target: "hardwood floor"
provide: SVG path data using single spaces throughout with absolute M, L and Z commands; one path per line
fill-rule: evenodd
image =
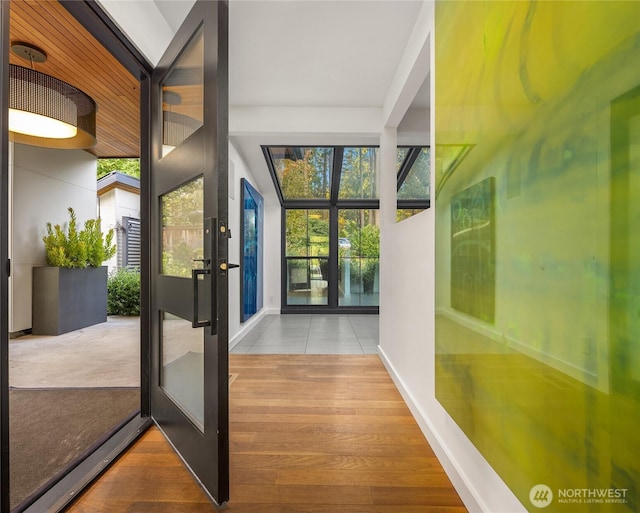
M 230 388 L 230 442 L 231 500 L 224 510 L 236 513 L 379 513 L 462 513 L 466 510 L 379 359 L 376 355 L 235 355 L 230 355 L 230 372 L 237 375 Z M 153 427 L 67 511 L 75 513 L 200 513 L 215 510 L 159 431 Z

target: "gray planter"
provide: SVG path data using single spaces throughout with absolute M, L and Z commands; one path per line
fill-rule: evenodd
M 32 333 L 36 335 L 58 335 L 107 321 L 107 276 L 108 268 L 104 266 L 96 268 L 72 269 L 56 267 L 33 267 L 32 310 Z

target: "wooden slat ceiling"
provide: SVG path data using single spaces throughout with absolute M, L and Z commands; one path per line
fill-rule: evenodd
M 35 69 L 69 83 L 92 97 L 98 106 L 96 119 L 97 127 L 97 144 L 87 151 L 99 157 L 139 157 L 140 136 L 139 82 L 56 1 L 11 0 L 10 5 L 10 40 L 30 43 L 44 50 L 49 58 L 45 63 L 33 65 Z M 30 67 L 29 63 L 11 53 L 10 63 Z

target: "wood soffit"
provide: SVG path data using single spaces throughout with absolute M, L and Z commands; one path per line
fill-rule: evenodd
M 93 98 L 98 107 L 96 118 L 97 144 L 86 151 L 98 157 L 140 157 L 140 86 L 138 81 L 89 33 L 56 1 L 11 0 L 10 5 L 10 40 L 28 42 L 43 49 L 48 57 L 45 63 L 34 65 L 34 69 L 62 80 L 80 89 Z M 10 63 L 30 67 L 27 62 L 10 53 Z

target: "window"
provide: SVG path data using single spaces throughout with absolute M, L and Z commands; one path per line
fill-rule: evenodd
M 329 209 L 323 209 L 287 209 L 285 219 L 286 276 L 287 290 L 287 305 L 327 305 L 328 299 L 329 232 Z
M 311 147 L 270 147 L 268 150 L 282 198 L 287 199 L 328 199 L 333 165 L 333 148 Z
M 429 207 L 430 197 L 430 149 L 427 147 L 415 147 L 413 148 L 403 148 L 406 152 L 405 157 L 399 165 L 397 180 L 397 198 L 398 198 L 396 219 L 398 222 L 420 212 Z
M 282 146 L 262 146 L 265 158 L 284 212 L 283 273 L 283 310 L 299 310 L 310 307 L 330 309 L 347 308 L 365 311 L 376 311 L 379 304 L 379 148 L 371 146 Z M 429 147 L 398 147 L 396 160 L 399 206 L 405 214 L 429 208 L 430 180 Z
M 339 294 L 338 298 L 340 306 L 377 306 L 379 302 L 379 258 L 380 250 L 379 209 L 339 209 L 338 214 L 339 237 L 338 242 L 338 282 Z
M 379 199 L 378 186 L 378 175 L 377 168 L 378 148 L 362 148 L 344 148 L 343 153 L 340 178 L 339 194 L 338 195 L 339 199 Z

